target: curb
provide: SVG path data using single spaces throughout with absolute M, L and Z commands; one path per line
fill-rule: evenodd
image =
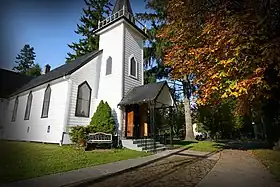
M 86 179 L 76 182 L 60 186 L 61 187 L 81 187 L 87 185 L 89 185 L 95 182 L 101 181 L 110 177 L 118 175 L 135 169 L 148 165 L 152 163 L 168 157 L 170 156 L 178 153 L 188 149 L 189 148 L 181 148 L 179 150 L 168 154 L 151 160 L 138 165 L 121 170 L 114 173 L 106 174 L 102 176 L 94 178 Z
M 211 171 L 208 171 L 206 175 L 194 186 L 197 187 L 198 187 L 203 179 L 208 175 L 209 175 L 209 174 L 213 169 L 221 158 L 223 149 L 219 149 L 213 152 L 210 152 L 211 155 L 209 156 L 220 153 L 218 158 L 219 159 L 215 160 L 215 164 L 214 165 L 210 170 Z

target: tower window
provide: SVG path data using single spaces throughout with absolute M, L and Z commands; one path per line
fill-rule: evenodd
M 112 57 L 110 57 L 112 56 L 108 57 L 106 64 L 106 75 L 110 75 L 112 72 Z
M 27 128 L 27 133 L 29 133 L 30 129 L 29 125 Z
M 75 116 L 82 117 L 89 117 L 91 94 L 91 89 L 88 83 L 86 81 L 84 82 L 78 86 L 78 91 L 76 105 L 76 111 Z
M 129 75 L 135 78 L 137 78 L 137 61 L 136 63 L 135 57 L 131 57 L 129 61 Z

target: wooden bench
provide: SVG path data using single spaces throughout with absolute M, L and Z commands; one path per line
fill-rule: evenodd
M 85 149 L 88 150 L 89 147 L 92 147 L 89 145 L 91 145 L 95 148 L 97 144 L 110 144 L 111 148 L 112 148 L 113 141 L 112 138 L 112 134 L 109 134 L 101 132 L 98 132 L 94 133 L 89 133 L 87 136 L 87 144 Z

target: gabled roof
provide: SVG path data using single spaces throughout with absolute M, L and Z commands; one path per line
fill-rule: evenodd
M 147 84 L 140 86 L 132 88 L 127 94 L 121 101 L 119 104 L 120 105 L 126 105 L 135 104 L 146 103 L 151 101 L 155 101 L 163 88 L 167 84 L 166 80 L 161 82 Z
M 33 79 L 29 82 L 14 92 L 11 96 L 15 95 L 27 90 L 43 84 L 62 77 L 67 75 L 71 74 L 93 59 L 100 54 L 103 50 L 96 51 L 92 52 L 78 58 L 74 60 L 59 67 L 54 69 L 46 74 L 42 75 L 39 76 Z
M 129 0 L 116 0 L 115 6 L 114 7 L 112 13 L 113 14 L 119 11 L 120 10 L 122 10 L 123 6 L 124 6 L 127 11 L 133 15 L 133 13 L 130 2 Z
M 25 75 L 12 71 L 0 68 L 0 98 L 8 98 L 8 96 L 27 83 L 35 77 Z

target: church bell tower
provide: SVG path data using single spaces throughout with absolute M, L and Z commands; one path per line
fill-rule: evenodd
M 110 16 L 98 22 L 98 29 L 94 31 L 94 34 L 99 36 L 99 50 L 103 50 L 101 66 L 100 79 L 98 95 L 98 99 L 101 100 L 107 101 L 112 109 L 119 130 L 122 121 L 121 110 L 117 106 L 121 100 L 129 90 L 136 86 L 140 86 L 144 84 L 143 61 L 143 52 L 144 42 L 148 37 L 146 30 L 146 27 L 135 18 L 129 0 L 116 0 L 114 7 Z

